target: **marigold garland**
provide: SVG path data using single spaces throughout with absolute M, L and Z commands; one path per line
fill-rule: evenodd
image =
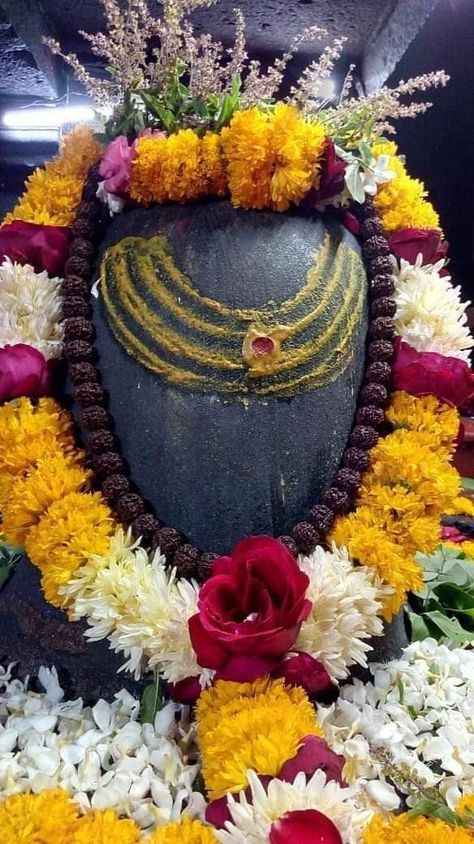
M 93 811 L 81 817 L 73 836 L 70 844 L 138 844 L 142 839 L 140 829 L 133 820 L 126 818 L 119 818 L 112 809 L 103 811 Z
M 435 229 L 439 228 L 440 223 L 438 215 L 431 203 L 426 198 L 426 192 L 424 184 L 420 181 L 409 176 L 403 163 L 398 156 L 397 145 L 393 142 L 382 142 L 374 145 L 372 149 L 373 155 L 386 154 L 390 156 L 389 169 L 395 172 L 396 178 L 385 184 L 380 185 L 374 199 L 375 204 L 380 216 L 385 233 L 390 234 L 404 228 Z
M 217 681 L 214 686 L 204 691 L 199 698 L 196 711 L 203 776 L 210 798 L 215 799 L 221 797 L 228 792 L 236 792 L 247 787 L 247 770 L 252 769 L 259 774 L 277 775 L 285 762 L 295 756 L 305 735 L 323 735 L 317 723 L 314 710 L 302 688 L 286 688 L 283 680 L 262 679 L 243 684 L 226 681 Z
M 436 818 L 427 818 L 422 816 L 412 817 L 407 813 L 396 816 L 390 815 L 386 816 L 376 815 L 371 821 L 365 831 L 363 838 L 364 844 L 421 844 L 442 844 L 445 840 L 452 844 L 472 844 L 473 836 L 468 830 L 460 827 L 454 827 L 447 823 Z
M 193 820 L 186 816 L 183 819 L 177 822 L 167 824 L 155 830 L 147 840 L 148 844 L 217 844 L 217 839 L 211 827 L 198 820 Z
M 74 834 L 79 825 L 78 808 L 70 799 L 66 792 L 61 789 L 45 790 L 39 794 L 33 794 L 27 793 L 10 797 L 0 804 L 0 828 L 3 840 L 9 844 L 63 844 L 72 844 Z

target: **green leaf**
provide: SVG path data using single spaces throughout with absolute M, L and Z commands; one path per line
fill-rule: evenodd
M 440 610 L 435 610 L 424 613 L 424 618 L 433 622 L 441 631 L 443 635 L 450 639 L 453 643 L 458 644 L 474 641 L 474 632 L 466 631 L 461 625 L 457 619 L 448 617 Z
M 156 675 L 154 682 L 145 687 L 140 703 L 139 720 L 142 723 L 154 723 L 156 714 L 163 707 L 163 695 L 160 682 L 158 675 Z
M 347 188 L 349 192 L 356 202 L 362 204 L 365 199 L 365 193 L 363 185 L 363 181 L 358 162 L 348 164 L 345 174 L 345 180 Z
M 370 144 L 366 141 L 362 141 L 359 145 L 359 150 L 361 159 L 363 163 L 368 168 L 373 158 L 372 150 Z
M 23 555 L 22 549 L 0 540 L 0 589 L 4 586 L 10 576 Z
M 461 484 L 463 489 L 474 490 L 474 478 L 462 477 L 461 478 Z
M 469 588 L 465 589 L 461 588 L 453 582 L 445 582 L 440 584 L 433 590 L 442 605 L 452 612 L 459 612 L 474 620 L 474 594 Z
M 432 632 L 421 615 L 408 611 L 407 612 L 411 628 L 411 641 L 419 641 L 428 638 L 432 636 Z
M 453 826 L 460 826 L 460 820 L 456 814 L 443 802 L 439 802 L 433 799 L 425 797 L 422 797 L 415 805 L 409 814 L 412 819 L 421 815 L 440 819 Z
M 397 689 L 399 693 L 399 699 L 401 704 L 403 704 L 404 700 L 404 696 L 405 688 L 403 683 L 401 679 L 397 677 Z

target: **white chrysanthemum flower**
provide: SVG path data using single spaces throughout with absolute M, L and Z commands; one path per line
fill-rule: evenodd
M 397 307 L 395 318 L 395 327 L 399 336 L 419 352 L 435 352 L 447 356 L 459 358 L 469 363 L 469 350 L 474 344 L 467 324 L 466 309 L 471 302 L 461 302 L 459 286 L 453 287 L 449 276 L 441 276 L 440 272 L 445 264 L 442 260 L 433 265 L 422 266 L 422 259 L 420 254 L 414 266 L 402 259 L 399 266 L 395 260 L 395 299 Z
M 314 809 L 326 815 L 338 829 L 344 844 L 351 844 L 359 841 L 363 830 L 370 820 L 373 814 L 371 810 L 359 808 L 356 798 L 357 794 L 353 788 L 342 788 L 334 781 L 326 782 L 326 776 L 322 770 L 317 770 L 309 780 L 302 772 L 298 774 L 292 784 L 273 778 L 265 788 L 254 771 L 248 771 L 248 780 L 252 791 L 249 799 L 242 791 L 238 796 L 228 795 L 228 803 L 231 819 L 226 823 L 225 830 L 216 831 L 216 835 L 221 844 L 267 844 L 272 823 L 288 812 L 307 809 Z
M 367 665 L 367 654 L 372 648 L 368 641 L 369 637 L 382 635 L 383 625 L 380 617 L 382 609 L 379 592 L 372 571 L 366 567 L 353 565 L 345 549 L 333 548 L 331 553 L 318 546 L 310 557 L 299 557 L 300 568 L 308 575 L 310 582 L 306 595 L 312 602 L 312 610 L 302 625 L 294 649 L 308 653 L 321 662 L 334 680 L 344 679 L 349 675 L 348 667 L 356 663 L 363 666 Z
M 90 626 L 86 634 L 89 639 L 96 640 L 108 637 L 115 651 L 124 653 L 127 658 L 124 668 L 134 672 L 137 679 L 144 671 L 156 666 L 165 680 L 173 683 L 198 675 L 204 687 L 210 680 L 212 673 L 198 666 L 189 636 L 188 619 L 197 612 L 198 584 L 192 581 L 176 580 L 175 572 L 165 569 L 165 558 L 158 550 L 151 560 L 144 548 L 132 540 L 130 532 L 126 535 L 119 528 L 110 543 L 109 552 L 104 556 L 94 556 L 76 572 L 74 578 L 61 590 L 65 597 L 73 600 L 73 613 L 76 618 L 86 617 Z
M 373 683 L 363 683 L 357 680 L 343 688 L 339 698 L 332 707 L 318 707 L 318 718 L 331 749 L 345 757 L 344 776 L 349 783 L 357 782 L 371 800 L 386 808 L 390 798 L 389 785 L 395 800 L 395 792 L 390 782 L 390 773 L 384 769 L 384 757 L 388 757 L 401 771 L 409 771 L 430 786 L 435 786 L 454 803 L 456 796 L 474 791 L 474 651 L 460 648 L 451 648 L 428 639 L 410 645 L 404 649 L 401 659 L 384 664 L 370 665 Z M 382 790 L 374 783 L 387 780 Z
M 22 343 L 32 346 L 42 353 L 45 359 L 61 357 L 63 337 L 61 299 L 60 295 L 61 279 L 49 277 L 46 271 L 37 274 L 31 265 L 12 263 L 10 259 L 6 258 L 0 265 L 0 347 Z
M 85 707 L 81 699 L 66 701 L 55 670 L 40 668 L 39 679 L 47 693 L 36 693 L 28 690 L 27 683 L 11 679 L 11 671 L 0 669 L 0 799 L 27 791 L 38 793 L 48 788 L 63 787 L 85 811 L 112 808 L 121 815 L 133 818 L 143 829 L 150 829 L 180 818 L 183 809 L 192 816 L 202 815 L 205 799 L 192 789 L 199 765 L 187 763 L 194 734 L 188 725 L 178 726 L 175 720 L 175 706 L 169 703 L 157 716 L 154 725 L 138 723 L 139 702 L 125 690 L 118 692 L 112 704 L 100 699 L 93 708 Z

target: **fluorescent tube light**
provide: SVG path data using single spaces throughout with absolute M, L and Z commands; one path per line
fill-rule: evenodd
M 76 106 L 42 107 L 29 107 L 12 110 L 5 112 L 2 119 L 3 125 L 11 129 L 21 129 L 30 130 L 50 128 L 50 129 L 59 128 L 66 123 L 90 122 L 94 120 L 95 115 L 94 111 L 90 106 Z

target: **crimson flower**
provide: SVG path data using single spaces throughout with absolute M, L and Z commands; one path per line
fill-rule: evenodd
M 342 844 L 342 838 L 336 826 L 327 816 L 315 809 L 289 811 L 272 823 L 269 835 L 269 844 Z
M 290 658 L 282 662 L 273 676 L 278 677 L 284 677 L 286 685 L 303 687 L 310 697 L 328 689 L 332 684 L 331 679 L 323 664 L 315 659 L 309 654 L 302 652 L 296 652 Z
M 70 236 L 69 228 L 36 224 L 20 220 L 16 220 L 11 223 L 3 225 L 0 229 L 0 261 L 7 257 L 13 262 L 17 262 L 23 265 L 30 264 L 37 273 L 46 270 L 49 276 L 62 276 L 64 271 L 64 265 L 68 255 Z
M 12 346 L 8 345 L 0 350 L 0 401 L 3 402 L 10 399 L 25 396 L 39 396 L 47 394 L 50 390 L 51 373 L 49 365 L 42 354 L 34 348 L 25 344 L 17 344 Z
M 320 163 L 320 174 L 318 188 L 311 192 L 310 196 L 312 205 L 316 206 L 321 202 L 329 199 L 335 197 L 343 191 L 346 167 L 346 163 L 337 157 L 334 143 L 330 140 L 326 138 L 323 154 Z
M 103 186 L 107 192 L 117 195 L 122 195 L 128 193 L 131 165 L 134 154 L 134 149 L 130 147 L 127 138 L 123 135 L 117 137 L 111 142 L 107 146 L 102 157 L 99 168 L 100 175 L 104 181 Z
M 388 242 L 391 253 L 399 260 L 403 259 L 411 264 L 415 264 L 418 254 L 422 254 L 422 265 L 433 264 L 447 256 L 448 248 L 448 243 L 442 239 L 442 232 L 436 229 L 428 229 L 406 228 L 399 231 L 391 235 Z
M 221 557 L 214 562 L 211 576 L 201 587 L 198 603 L 199 612 L 188 620 L 190 635 L 199 665 L 217 670 L 216 679 L 223 679 L 248 682 L 275 670 L 284 655 L 294 643 L 302 623 L 310 613 L 311 603 L 305 596 L 309 581 L 287 549 L 275 539 L 267 536 L 258 536 L 245 539 L 236 546 L 231 557 Z
M 465 362 L 457 358 L 444 356 L 434 352 L 418 352 L 400 338 L 396 338 L 395 345 L 395 358 L 392 373 L 394 388 L 416 396 L 427 394 L 432 394 L 449 404 L 458 407 L 471 398 L 474 394 L 474 374 Z
M 326 741 L 318 736 L 308 735 L 303 738 L 301 746 L 296 755 L 285 763 L 278 774 L 278 778 L 287 782 L 293 782 L 298 773 L 302 772 L 310 776 L 320 769 L 326 773 L 326 781 L 333 780 L 342 786 L 346 785 L 341 774 L 346 760 L 330 749 Z

